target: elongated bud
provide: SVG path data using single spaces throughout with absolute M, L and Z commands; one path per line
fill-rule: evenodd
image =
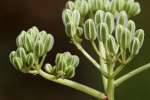
M 72 19 L 72 11 L 68 9 L 65 9 L 62 14 L 62 17 L 64 25 L 67 25 L 67 23 L 71 23 Z
M 140 47 L 142 47 L 144 40 L 144 30 L 140 29 L 136 31 L 135 36 L 136 37 L 139 39 L 140 43 Z
M 108 26 L 109 31 L 110 35 L 113 31 L 114 29 L 114 17 L 111 13 L 107 12 L 105 16 L 105 22 Z
M 37 41 L 34 48 L 34 52 L 37 57 L 41 57 L 43 53 L 43 45 L 41 41 Z
M 44 47 L 44 53 L 45 53 L 49 52 L 52 48 L 54 44 L 54 37 L 50 34 L 48 34 L 45 40 Z
M 72 13 L 72 19 L 73 23 L 71 24 L 73 24 L 77 27 L 80 23 L 80 14 L 78 10 L 74 10 Z
M 117 24 L 119 24 L 125 26 L 126 26 L 128 21 L 128 17 L 125 11 L 121 11 L 123 12 L 120 12 L 119 17 L 117 19 Z
M 73 38 L 76 33 L 77 30 L 75 26 L 70 23 L 68 23 L 65 28 L 66 34 L 68 37 Z
M 104 8 L 104 1 L 102 0 L 92 0 L 95 1 L 93 6 L 95 7 L 95 10 L 102 9 Z
M 32 50 L 32 45 L 33 47 L 32 40 L 32 36 L 31 38 L 29 34 L 26 34 L 24 37 L 23 44 L 26 51 L 29 52 Z
M 68 67 L 65 72 L 65 77 L 68 78 L 73 78 L 75 75 L 75 68 L 71 67 Z
M 108 37 L 108 27 L 106 23 L 103 23 L 99 25 L 98 28 L 99 32 L 98 33 L 99 40 L 100 39 L 105 45 Z
M 139 52 L 140 46 L 140 42 L 138 38 L 134 38 L 131 46 L 130 51 L 131 55 L 133 55 L 133 56 L 138 54 Z
M 116 0 L 116 7 L 118 11 L 120 11 L 124 8 L 125 4 L 125 0 Z
M 22 66 L 23 68 L 23 63 L 21 59 L 18 57 L 14 57 L 13 60 L 13 65 L 16 69 L 21 70 Z
M 132 34 L 134 35 L 135 29 L 136 29 L 135 22 L 131 20 L 129 20 L 128 23 L 127 27 Z
M 72 10 L 76 9 L 75 8 L 75 5 L 73 1 L 68 1 L 66 4 L 66 8 Z
M 92 41 L 94 41 L 97 37 L 97 33 L 95 24 L 93 20 L 92 19 L 88 19 L 85 23 L 84 28 L 84 34 L 86 39 Z
M 27 57 L 27 55 L 24 49 L 25 48 L 19 47 L 16 51 L 18 57 L 22 59 L 23 62 L 26 63 Z
M 29 53 L 27 57 L 27 64 L 29 67 L 33 66 L 33 65 L 35 62 L 35 57 L 33 53 Z
M 118 24 L 116 28 L 115 37 L 118 43 L 120 43 L 121 39 L 121 35 L 123 31 L 123 29 L 124 29 L 122 25 Z
M 9 55 L 9 59 L 12 64 L 13 62 L 13 58 L 16 57 L 17 57 L 16 51 L 12 51 Z
M 126 27 L 123 32 L 121 34 L 121 38 L 120 45 L 123 50 L 127 49 L 129 46 L 129 35 L 130 33 L 128 29 Z
M 86 0 L 76 0 L 75 3 L 77 11 L 78 9 L 81 15 L 86 15 L 88 13 L 89 9 L 88 4 Z
M 77 67 L 79 64 L 79 57 L 77 56 L 69 56 L 67 61 L 67 65 L 72 65 L 73 67 Z
M 132 12 L 132 16 L 138 15 L 141 11 L 141 8 L 139 3 L 137 2 L 135 2 L 133 6 L 132 10 L 131 14 Z
M 107 40 L 107 48 L 109 52 L 109 53 L 113 54 L 117 54 L 118 50 L 118 47 L 114 38 L 112 35 L 109 35 L 108 39 Z
M 97 25 L 102 23 L 104 21 L 104 17 L 105 15 L 104 11 L 100 10 L 98 10 L 95 15 L 95 22 Z
M 34 26 L 28 30 L 27 33 L 34 37 L 39 33 L 39 31 L 37 27 L 35 26 Z
M 108 0 L 104 0 L 104 10 L 106 11 L 110 11 L 111 9 L 111 2 Z
M 45 67 L 44 67 L 46 72 L 52 74 L 54 70 L 53 69 L 53 68 L 51 64 L 46 64 Z
M 23 39 L 26 33 L 25 31 L 22 31 L 18 37 L 17 37 L 16 41 L 17 47 L 23 46 Z

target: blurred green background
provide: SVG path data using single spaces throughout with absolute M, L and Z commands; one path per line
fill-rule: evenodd
M 50 82 L 40 77 L 21 73 L 14 69 L 9 62 L 8 56 L 10 52 L 15 49 L 15 39 L 21 30 L 26 30 L 32 26 L 36 26 L 49 32 L 53 34 L 55 38 L 55 45 L 52 51 L 48 54 L 47 61 L 54 63 L 54 59 L 57 52 L 71 51 L 74 54 L 78 54 L 81 60 L 80 65 L 77 70 L 74 80 L 92 87 L 98 89 L 102 89 L 101 81 L 99 73 L 85 58 L 74 46 L 70 44 L 64 33 L 64 27 L 62 23 L 61 17 L 61 13 L 65 4 L 67 0 L 0 0 L 0 100 L 78 100 L 94 100 L 96 99 L 67 87 Z M 150 100 L 150 70 L 148 70 L 131 79 L 127 81 L 118 88 L 117 89 L 116 94 L 117 100 Z M 137 67 L 146 63 L 150 62 L 150 21 L 149 23 L 150 15 L 150 0 L 138 0 L 141 4 L 142 9 L 142 13 L 134 18 L 138 28 L 143 28 L 146 34 L 145 38 L 145 42 L 143 47 L 139 55 L 135 58 L 133 62 L 129 64 L 121 74 L 124 74 L 129 71 Z M 88 51 L 91 52 L 91 50 Z

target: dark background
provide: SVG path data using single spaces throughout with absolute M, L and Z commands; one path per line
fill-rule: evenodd
M 71 51 L 74 54 L 80 55 L 81 61 L 80 65 L 78 68 L 77 73 L 74 80 L 98 89 L 102 89 L 102 87 L 99 73 L 97 71 L 92 65 L 91 63 L 87 62 L 83 55 L 82 56 L 74 46 L 70 44 L 64 33 L 64 27 L 62 23 L 61 17 L 61 13 L 65 4 L 67 0 L 0 0 L 0 100 L 71 100 L 94 100 L 96 99 L 67 87 L 50 82 L 40 77 L 21 73 L 15 70 L 9 62 L 8 56 L 11 51 L 15 49 L 15 39 L 21 30 L 26 30 L 32 26 L 37 26 L 41 30 L 43 29 L 53 34 L 55 38 L 55 45 L 52 51 L 48 54 L 47 61 L 53 63 L 55 56 L 57 52 Z M 129 80 L 123 84 L 117 89 L 116 94 L 117 100 L 150 100 L 150 69 Z M 137 0 L 141 3 L 142 9 L 142 13 L 134 18 L 133 18 L 136 22 L 138 28 L 143 28 L 146 34 L 145 38 L 145 42 L 143 47 L 140 53 L 134 60 L 121 74 L 123 74 L 133 69 L 137 67 L 146 63 L 150 62 L 150 36 L 149 38 L 150 32 L 150 24 L 149 20 L 150 16 L 150 11 L 149 0 Z

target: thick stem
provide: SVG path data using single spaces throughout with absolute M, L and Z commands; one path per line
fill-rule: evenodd
M 89 87 L 76 82 L 70 81 L 72 80 L 62 79 L 57 79 L 55 76 L 48 74 L 41 70 L 39 70 L 39 75 L 46 79 L 54 82 L 57 83 L 67 86 L 82 92 L 90 95 L 94 97 L 102 100 L 106 100 L 107 96 L 106 98 L 105 94 L 98 91 Z
M 110 77 L 108 79 L 108 83 L 107 92 L 108 100 L 114 100 L 114 95 L 115 89 L 114 82 L 114 78 L 110 76 L 114 75 L 113 74 L 113 66 L 108 66 L 109 68 L 108 73 L 109 71 L 109 75 Z
M 107 65 L 105 63 L 104 59 L 106 59 L 106 54 L 104 46 L 105 45 L 101 42 L 99 42 L 99 51 L 100 49 L 101 56 L 99 56 L 100 64 L 102 68 L 105 72 L 108 72 Z M 108 81 L 106 77 L 103 75 L 102 74 L 102 79 L 104 87 L 105 92 L 107 92 L 107 85 Z
M 117 87 L 122 83 L 132 77 L 150 68 L 150 63 L 147 64 L 142 66 L 141 67 L 134 70 L 128 73 L 115 81 L 115 86 Z

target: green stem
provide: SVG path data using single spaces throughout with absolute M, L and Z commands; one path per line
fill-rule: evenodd
M 113 74 L 113 66 L 109 66 L 108 65 L 109 69 L 108 72 L 109 70 L 109 75 L 110 77 L 108 79 L 108 83 L 107 92 L 108 100 L 114 100 L 114 93 L 115 89 L 114 82 L 114 78 L 110 76 L 114 75 Z
M 150 63 L 147 64 L 142 66 L 132 71 L 121 77 L 115 81 L 115 86 L 117 87 L 122 83 L 132 77 L 150 68 Z
M 99 58 L 100 64 L 105 72 L 108 72 L 107 68 L 107 64 L 106 66 L 104 59 L 106 59 L 106 54 L 103 42 L 100 41 L 99 44 L 99 50 L 101 54 L 101 56 L 99 56 Z M 107 82 L 108 82 L 107 78 L 103 75 L 102 74 L 102 79 L 104 87 L 105 92 L 107 92 Z
M 101 66 L 87 53 L 82 47 L 81 45 L 75 42 L 74 43 L 74 44 L 84 55 L 87 59 L 89 59 L 90 62 L 94 64 L 92 65 L 95 65 L 96 69 L 97 67 L 105 77 L 108 77 L 107 72 L 105 72 Z
M 102 56 L 101 55 L 95 43 L 94 42 L 93 40 L 91 43 L 94 49 L 94 50 L 98 56 Z
M 47 54 L 45 54 L 42 58 L 41 63 L 40 61 L 40 66 L 41 68 L 43 64 Z
M 100 99 L 105 100 L 106 98 L 105 94 L 96 90 L 89 87 L 76 82 L 70 81 L 72 80 L 62 79 L 57 79 L 55 76 L 48 74 L 41 70 L 39 70 L 39 75 L 46 79 L 54 82 L 57 83 L 67 86 L 82 92 L 90 95 L 96 98 Z

